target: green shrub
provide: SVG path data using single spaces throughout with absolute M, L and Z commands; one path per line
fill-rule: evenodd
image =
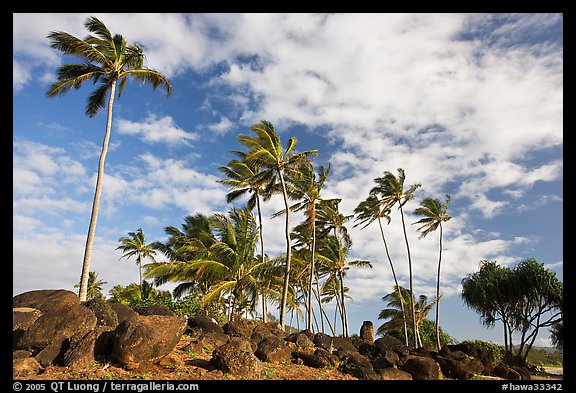
M 505 355 L 505 349 L 503 346 L 490 342 L 479 340 L 467 340 L 462 343 L 467 343 L 481 346 L 487 349 L 489 354 L 490 360 L 495 364 L 499 364 L 503 359 Z

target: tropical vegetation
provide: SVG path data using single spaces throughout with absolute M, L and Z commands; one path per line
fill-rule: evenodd
M 520 262 L 513 268 L 500 265 L 495 261 L 482 261 L 479 271 L 468 275 L 462 281 L 462 291 L 461 296 L 467 305 L 479 313 L 484 324 L 489 327 L 493 327 L 498 321 L 502 322 L 504 345 L 507 355 L 520 365 L 524 364 L 540 330 L 546 328 L 558 329 L 563 320 L 563 284 L 557 278 L 555 273 L 549 270 L 532 258 L 528 258 Z M 513 333 L 517 333 L 521 339 L 516 347 L 513 341 Z

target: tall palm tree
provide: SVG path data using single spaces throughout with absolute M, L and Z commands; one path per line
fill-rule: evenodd
M 436 304 L 435 325 L 437 350 L 440 350 L 441 341 L 440 343 L 439 318 L 440 278 L 442 254 L 443 232 L 442 222 L 449 221 L 452 217 L 446 214 L 450 201 L 450 195 L 446 194 L 444 204 L 441 203 L 440 200 L 427 197 L 420 203 L 420 207 L 415 210 L 414 214 L 418 216 L 423 216 L 423 218 L 413 224 L 423 224 L 417 229 L 422 232 L 418 239 L 426 237 L 430 233 L 439 228 L 439 251 L 437 273 L 437 278 L 436 297 L 438 300 Z
M 287 187 L 284 175 L 299 178 L 298 169 L 300 165 L 308 160 L 310 156 L 317 155 L 317 150 L 312 150 L 296 153 L 295 148 L 297 141 L 294 137 L 289 139 L 285 150 L 272 123 L 264 120 L 250 127 L 250 130 L 256 135 L 252 136 L 240 134 L 237 139 L 241 144 L 249 149 L 245 157 L 246 162 L 255 164 L 262 169 L 253 179 L 256 184 L 266 184 L 265 188 L 274 189 L 277 183 L 280 183 L 286 211 L 285 229 L 286 245 L 286 257 L 284 277 L 284 282 L 280 307 L 280 324 L 284 329 L 284 317 L 290 277 L 291 251 L 290 226 L 290 218 Z
M 359 222 L 353 226 L 356 227 L 364 223 L 361 229 L 365 228 L 377 219 L 385 250 L 390 266 L 396 289 L 400 288 L 396 275 L 394 265 L 391 258 L 382 225 L 382 219 L 385 219 L 389 224 L 391 220 L 390 215 L 390 208 L 388 207 L 383 208 L 381 202 L 376 195 L 369 195 L 364 201 L 360 202 L 354 211 L 356 216 L 354 220 Z M 408 346 L 408 340 L 407 325 L 405 315 L 405 305 L 403 296 L 398 297 L 400 303 L 405 341 L 405 345 Z
M 250 196 L 246 205 L 249 210 L 253 210 L 256 206 L 259 223 L 261 261 L 265 260 L 264 236 L 260 200 L 260 195 L 263 195 L 265 201 L 271 197 L 271 190 L 267 190 L 268 194 L 264 194 L 263 184 L 254 182 L 255 176 L 260 172 L 260 168 L 254 163 L 249 163 L 245 161 L 246 153 L 238 151 L 231 151 L 241 159 L 235 159 L 230 161 L 227 166 L 220 166 L 219 169 L 228 178 L 217 181 L 230 186 L 230 190 L 226 196 L 228 203 L 234 202 L 249 192 Z M 262 290 L 262 308 L 263 322 L 267 323 L 267 303 L 266 292 Z
M 86 299 L 89 300 L 94 298 L 99 299 L 105 299 L 104 295 L 102 293 L 102 286 L 108 282 L 98 279 L 98 273 L 94 271 L 90 271 L 89 274 L 87 293 Z M 73 287 L 76 288 L 80 287 L 80 282 Z
M 345 304 L 345 295 L 344 278 L 350 267 L 367 267 L 372 268 L 371 262 L 364 260 L 347 261 L 352 246 L 352 242 L 345 239 L 341 240 L 338 236 L 330 235 L 322 240 L 319 252 L 318 258 L 324 261 L 330 265 L 331 276 L 328 280 L 338 279 L 340 284 L 340 300 L 343 329 L 343 333 L 345 337 L 349 337 L 347 314 Z
M 308 283 L 307 329 L 312 331 L 312 303 L 313 285 L 315 274 L 316 227 L 317 211 L 320 204 L 323 200 L 320 195 L 321 190 L 330 173 L 330 163 L 327 167 L 321 166 L 317 175 L 311 163 L 305 163 L 300 166 L 299 177 L 295 179 L 290 179 L 292 197 L 300 201 L 290 206 L 291 211 L 296 212 L 304 212 L 311 237 L 310 254 L 310 265 Z M 286 212 L 283 210 L 273 215 L 275 217 Z
M 154 243 L 146 244 L 145 239 L 145 235 L 141 227 L 135 232 L 128 232 L 128 236 L 119 238 L 120 245 L 116 249 L 120 249 L 125 253 L 118 259 L 133 257 L 131 256 L 136 256 L 136 263 L 139 268 L 139 285 L 142 285 L 143 279 L 143 274 L 142 263 L 145 258 L 150 258 L 155 262 L 156 251 L 154 248 Z
M 83 64 L 64 64 L 57 69 L 57 81 L 51 85 L 46 94 L 48 98 L 68 93 L 72 88 L 79 89 L 83 83 L 90 80 L 95 84 L 99 82 L 100 86 L 89 96 L 86 108 L 86 114 L 90 117 L 94 117 L 105 105 L 106 96 L 108 95 L 108 110 L 105 135 L 99 160 L 97 178 L 92 210 L 84 255 L 79 296 L 81 301 L 85 301 L 93 245 L 102 188 L 105 158 L 107 153 L 112 121 L 112 110 L 118 81 L 118 99 L 126 86 L 127 78 L 131 77 L 142 83 L 151 83 L 154 90 L 160 86 L 164 86 L 168 97 L 171 93 L 172 87 L 170 82 L 167 78 L 157 71 L 143 67 L 145 58 L 141 47 L 137 45 L 127 45 L 125 38 L 118 34 L 112 35 L 105 25 L 98 19 L 90 16 L 85 23 L 87 30 L 95 35 L 89 35 L 83 40 L 61 31 L 50 32 L 47 37 L 50 41 L 50 46 L 68 55 L 75 56 L 85 60 Z
M 370 190 L 370 195 L 380 195 L 384 209 L 390 209 L 396 204 L 398 204 L 398 209 L 401 214 L 404 236 L 407 251 L 409 272 L 409 287 L 411 293 L 414 293 L 413 288 L 413 280 L 412 263 L 403 210 L 403 207 L 406 203 L 414 198 L 414 192 L 422 185 L 418 183 L 412 185 L 406 190 L 404 190 L 405 173 L 402 168 L 398 168 L 398 177 L 389 171 L 385 171 L 383 176 L 374 179 L 377 185 Z M 413 331 L 417 331 L 413 297 L 410 297 L 410 306 L 412 315 Z M 418 346 L 415 334 L 414 341 L 414 349 Z

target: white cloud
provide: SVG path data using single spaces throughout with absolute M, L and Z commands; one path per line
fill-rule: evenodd
M 115 121 L 119 134 L 137 136 L 141 138 L 146 143 L 150 144 L 161 143 L 165 143 L 172 146 L 181 145 L 189 146 L 190 142 L 197 139 L 197 134 L 190 132 L 186 132 L 176 125 L 174 119 L 170 116 L 165 116 L 161 118 L 154 114 L 149 114 L 148 117 L 141 122 L 135 122 L 124 119 L 120 119 Z
M 222 135 L 226 133 L 230 130 L 236 126 L 226 117 L 221 117 L 219 122 L 217 123 L 207 125 L 206 128 L 214 133 L 218 135 Z

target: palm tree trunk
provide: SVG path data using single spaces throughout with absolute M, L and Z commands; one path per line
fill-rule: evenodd
M 307 327 L 310 331 L 312 327 L 311 318 L 312 320 L 312 300 L 313 282 L 315 263 L 315 250 L 316 242 L 315 225 L 313 216 L 314 214 L 311 215 L 312 225 L 312 254 L 310 270 L 309 278 L 308 293 L 309 293 L 308 300 L 308 325 Z
M 142 259 L 140 255 L 140 253 L 137 260 L 137 263 L 139 267 L 139 284 L 141 288 L 142 286 L 143 279 L 142 270 Z
M 414 300 L 413 281 L 412 264 L 411 257 L 407 235 L 406 230 L 405 221 L 402 207 L 400 204 L 400 209 L 403 227 L 404 236 L 407 249 L 408 260 L 409 268 L 409 276 L 410 298 L 410 303 L 414 336 L 414 349 L 418 348 L 417 332 L 417 328 L 415 314 Z
M 319 295 L 318 296 L 319 291 L 318 284 L 318 279 L 316 282 L 317 286 L 317 290 L 314 293 L 317 299 L 319 305 L 319 309 L 322 315 L 325 317 L 333 336 L 335 335 L 335 331 L 332 325 L 326 312 L 322 306 L 321 305 L 321 299 Z M 321 323 L 322 329 L 322 333 L 325 333 L 324 328 L 323 318 L 321 319 L 322 325 Z
M 344 337 L 348 337 L 349 336 L 348 325 L 347 314 L 345 306 L 344 290 L 343 277 L 342 272 L 339 272 L 340 283 L 340 287 L 342 304 L 342 311 L 341 309 L 342 319 Z
M 441 347 L 439 327 L 439 314 L 440 292 L 440 273 L 441 269 L 442 247 L 442 236 L 443 238 L 442 231 L 443 231 L 441 223 L 439 225 L 440 229 L 439 250 L 438 268 L 437 275 L 436 301 L 435 329 L 436 335 L 436 340 L 437 350 L 440 351 Z
M 81 302 L 85 302 L 87 295 L 88 278 L 89 274 L 95 232 L 99 210 L 100 199 L 102 190 L 102 185 L 104 174 L 104 165 L 108 147 L 111 132 L 112 112 L 116 86 L 116 81 L 113 81 L 110 88 L 110 94 L 109 98 L 107 119 L 105 135 L 99 161 L 97 178 L 89 228 L 85 248 L 81 278 L 80 282 L 79 297 Z
M 408 336 L 405 309 L 404 300 L 402 295 L 400 291 L 400 286 L 399 286 L 395 272 L 394 266 L 391 259 L 384 234 L 383 228 L 381 223 L 381 219 L 382 218 L 378 217 L 378 221 L 382 238 L 384 243 L 385 249 L 390 265 L 393 277 L 395 284 L 396 290 L 398 293 L 402 314 L 403 326 L 404 331 L 405 343 L 406 347 L 410 346 L 409 345 L 408 340 Z
M 323 308 L 321 303 L 321 299 L 319 295 L 320 291 L 319 285 L 319 281 L 317 276 L 315 273 L 316 283 L 316 291 L 314 291 L 317 299 L 319 308 L 321 315 L 321 332 L 325 334 L 324 317 L 326 315 L 326 319 L 329 324 L 330 322 Z
M 256 194 L 256 200 L 259 222 L 259 229 L 261 248 L 261 261 L 264 262 L 265 255 L 264 248 L 263 226 L 262 221 L 261 209 L 260 204 L 260 200 L 258 194 Z M 263 291 L 262 296 L 263 323 L 267 323 L 266 297 L 265 294 Z
M 280 308 L 280 324 L 283 330 L 284 328 L 284 316 L 286 304 L 288 293 L 291 263 L 291 246 L 290 229 L 289 208 L 288 197 L 285 183 L 282 171 L 280 170 L 278 171 L 281 182 L 286 212 L 285 228 L 286 246 L 286 262 L 285 266 L 284 279 L 281 303 Z

